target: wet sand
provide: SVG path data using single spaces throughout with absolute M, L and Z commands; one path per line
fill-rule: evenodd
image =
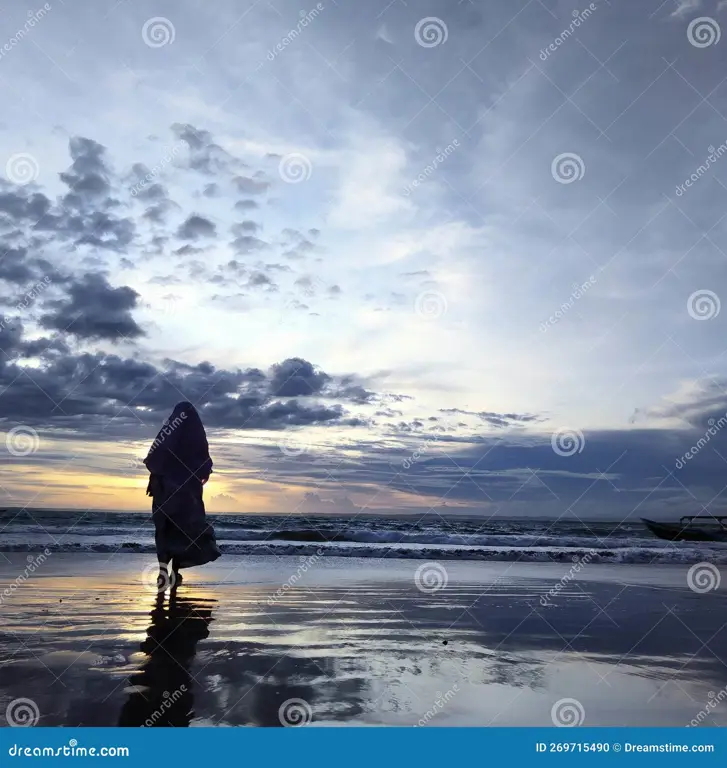
M 542 599 L 568 572 L 568 566 L 507 563 L 446 563 L 446 571 L 436 569 L 416 560 L 383 560 L 323 557 L 314 562 L 292 557 L 225 557 L 213 565 L 186 572 L 185 583 L 160 598 L 142 575 L 155 565 L 148 555 L 53 555 L 0 603 L 0 721 L 4 726 L 7 706 L 18 699 L 29 699 L 41 725 L 106 726 L 110 725 L 275 726 L 305 722 L 311 725 L 544 726 L 575 721 L 587 726 L 687 726 L 693 719 L 703 725 L 727 726 L 727 594 L 724 587 L 700 594 L 688 587 L 686 566 L 588 565 L 543 606 Z M 26 555 L 0 554 L 0 593 L 26 569 Z

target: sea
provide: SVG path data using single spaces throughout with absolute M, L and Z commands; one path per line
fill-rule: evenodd
M 700 563 L 727 564 L 727 543 L 697 542 L 669 542 L 656 538 L 638 521 L 615 522 L 521 518 L 517 519 L 449 518 L 434 514 L 409 517 L 302 515 L 210 514 L 222 554 L 249 555 L 346 556 L 368 558 L 401 558 L 431 560 L 466 560 L 544 562 L 645 563 Z M 0 510 L 0 551 L 41 552 L 154 553 L 153 524 L 149 513 L 103 511 L 10 509 Z

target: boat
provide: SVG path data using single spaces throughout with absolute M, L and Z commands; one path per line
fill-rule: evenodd
M 683 516 L 678 523 L 664 523 L 642 518 L 642 521 L 651 532 L 657 537 L 672 541 L 702 541 L 727 542 L 727 516 Z

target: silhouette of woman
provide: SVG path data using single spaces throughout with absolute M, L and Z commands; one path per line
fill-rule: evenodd
M 172 589 L 167 610 L 164 605 L 164 593 L 159 594 L 151 614 L 152 622 L 147 631 L 147 637 L 140 647 L 148 655 L 139 671 L 130 677 L 129 681 L 135 688 L 123 706 L 119 720 L 119 726 L 143 727 L 188 727 L 193 717 L 193 682 L 190 668 L 196 653 L 197 643 L 209 636 L 209 627 L 217 600 L 211 599 L 177 597 L 176 589 Z
M 144 462 L 151 474 L 146 494 L 153 497 L 152 516 L 155 526 L 155 542 L 160 569 L 157 585 L 160 590 L 182 583 L 179 569 L 203 564 L 216 560 L 220 555 L 212 527 L 207 520 L 203 499 L 203 487 L 213 470 L 205 430 L 197 410 L 187 401 L 177 404 L 155 439 Z M 170 560 L 173 568 L 169 573 Z

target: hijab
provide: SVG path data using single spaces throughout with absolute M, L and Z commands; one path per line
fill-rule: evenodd
M 177 404 L 157 435 L 144 462 L 151 473 L 162 475 L 180 484 L 194 477 L 201 482 L 207 480 L 212 470 L 212 461 L 209 455 L 209 448 L 205 430 L 198 412 L 190 402 L 184 401 Z

